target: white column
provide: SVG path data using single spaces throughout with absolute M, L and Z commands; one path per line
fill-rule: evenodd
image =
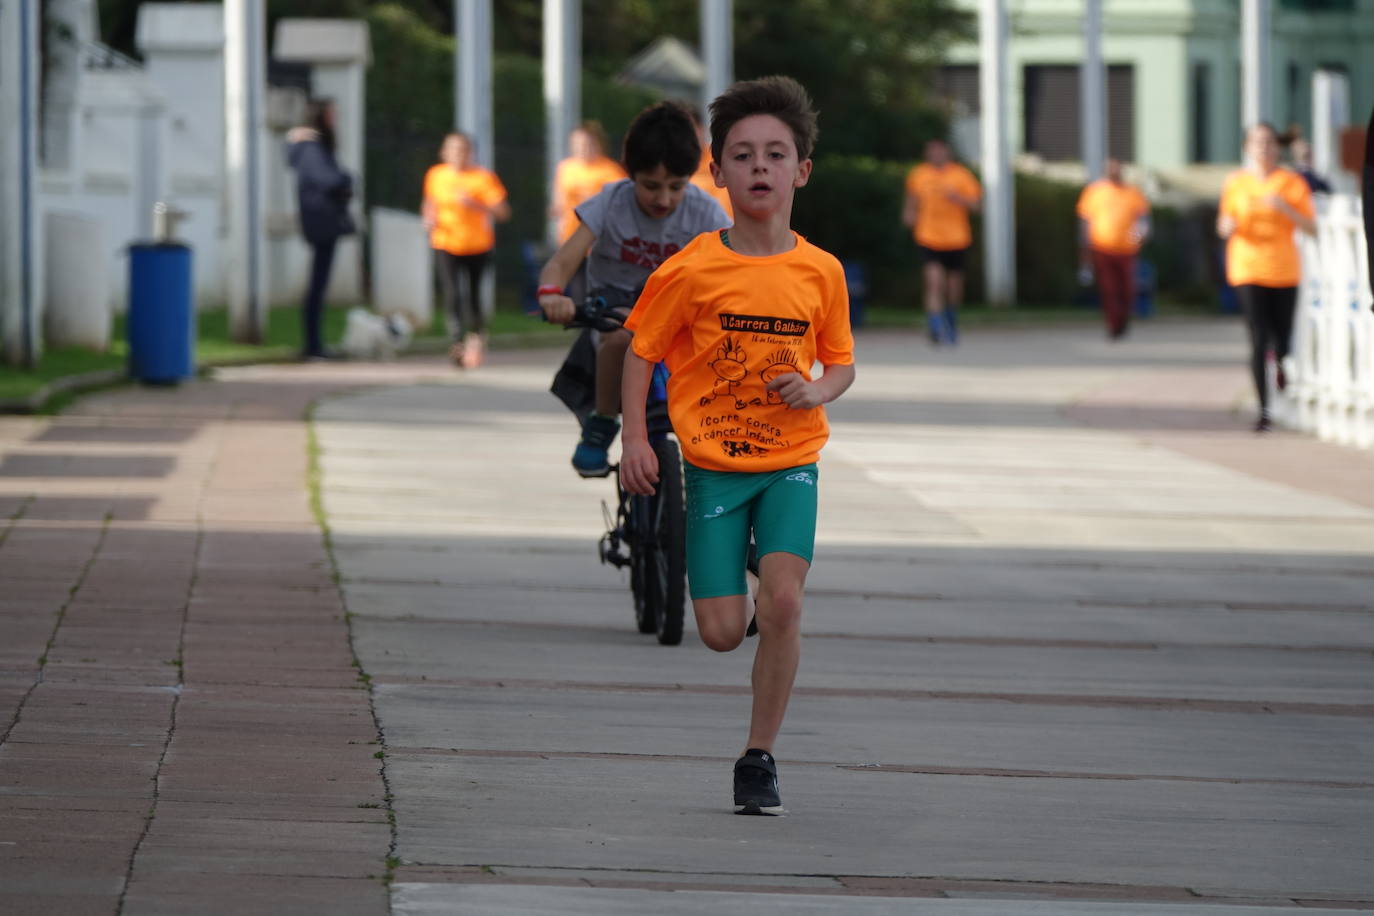
M 1106 70 L 1102 53 L 1102 35 L 1103 29 L 1102 0 L 1084 0 L 1084 55 L 1080 70 L 1080 122 L 1081 156 L 1089 181 L 1102 177 L 1106 155 L 1107 110 L 1105 88 Z
M 1350 101 L 1349 82 L 1346 75 L 1333 70 L 1319 69 L 1314 74 L 1312 80 L 1312 143 L 1313 167 L 1316 173 L 1330 179 L 1337 179 L 1341 168 L 1339 144 L 1341 130 L 1350 124 Z
M 709 123 L 707 109 L 710 102 L 727 89 L 733 81 L 733 0 L 700 0 L 700 20 L 702 52 L 704 67 L 702 98 L 703 123 Z
M 264 0 L 225 0 L 225 112 L 227 233 L 225 255 L 230 331 L 234 341 L 259 344 L 264 338 L 268 306 L 264 216 L 266 203 L 260 132 L 264 121 L 263 114 L 265 73 Z
M 1242 122 L 1245 129 L 1271 117 L 1271 63 L 1270 58 L 1271 0 L 1242 0 Z
M 458 59 L 456 63 L 455 122 L 459 129 L 473 138 L 476 162 L 488 168 L 495 168 L 492 104 L 492 0 L 456 0 L 455 21 L 457 31 L 455 49 Z M 488 318 L 494 309 L 495 293 L 495 261 L 483 273 L 480 308 Z
M 983 224 L 985 252 L 985 276 L 986 298 L 994 306 L 1009 306 L 1015 303 L 1013 197 L 1013 178 L 1010 167 L 1006 109 L 1006 83 L 1007 21 L 1005 0 L 981 0 L 979 21 L 980 43 L 981 162 L 984 187 Z
M 33 368 L 41 351 L 38 306 L 40 299 L 37 241 L 36 162 L 38 121 L 38 52 L 39 4 L 22 2 L 0 2 L 0 124 L 7 125 L 0 133 L 0 362 Z
M 492 0 L 456 0 L 455 19 L 456 28 L 455 105 L 455 125 L 474 140 L 477 162 L 490 169 L 494 165 L 492 115 Z
M 567 139 L 572 128 L 581 121 L 580 101 L 581 87 L 581 31 L 580 0 L 543 0 L 543 85 L 546 119 L 546 188 L 551 190 L 556 165 L 568 155 Z M 557 240 L 557 222 L 549 221 L 547 237 L 552 244 Z

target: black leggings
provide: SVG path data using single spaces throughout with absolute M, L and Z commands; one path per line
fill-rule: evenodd
M 1267 384 L 1266 361 L 1267 351 L 1273 349 L 1276 360 L 1280 361 L 1288 355 L 1293 324 L 1297 293 L 1297 287 L 1270 287 L 1248 284 L 1234 287 L 1242 311 L 1246 318 L 1251 346 L 1251 368 L 1262 412 L 1267 412 L 1269 401 Z
M 481 290 L 482 278 L 490 253 L 459 255 L 436 249 L 435 254 L 446 320 L 451 339 L 459 342 L 467 332 L 481 334 L 484 329 L 484 317 L 481 305 Z

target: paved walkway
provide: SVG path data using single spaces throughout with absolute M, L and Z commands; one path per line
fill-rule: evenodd
M 669 649 L 633 632 L 624 582 L 594 559 L 606 482 L 580 482 L 565 468 L 573 426 L 546 391 L 555 353 L 498 353 L 482 372 L 456 378 L 439 363 L 245 368 L 173 392 L 129 389 L 88 398 L 58 419 L 0 419 L 0 819 L 0 912 L 704 913 L 1165 914 L 1199 909 L 1241 916 L 1307 906 L 1374 909 L 1374 590 L 1374 456 L 1283 433 L 1257 441 L 1234 408 L 1245 391 L 1238 326 L 1155 323 L 1111 347 L 1092 329 L 981 332 L 955 353 L 931 353 L 913 336 L 863 336 L 858 384 L 833 410 L 834 438 L 822 462 L 822 522 L 797 693 L 779 747 L 787 819 L 729 816 L 729 766 L 744 736 L 749 658 L 708 653 L 691 637 Z M 306 494 L 307 405 L 322 398 L 314 414 L 329 540 L 322 538 Z

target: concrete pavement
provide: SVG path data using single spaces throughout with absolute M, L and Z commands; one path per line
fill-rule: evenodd
M 749 653 L 715 656 L 690 639 L 671 650 L 633 632 L 624 577 L 594 561 L 607 482 L 580 482 L 565 469 L 574 429 L 545 390 L 552 360 L 540 353 L 505 359 L 458 385 L 376 390 L 327 401 L 316 413 L 327 512 L 359 657 L 372 678 L 397 820 L 395 912 L 698 912 L 749 911 L 924 912 L 909 901 L 859 904 L 851 896 L 944 897 L 930 912 L 1069 912 L 1060 901 L 1191 903 L 1374 906 L 1372 803 L 1374 458 L 1284 434 L 1257 441 L 1234 408 L 1245 395 L 1237 327 L 1223 324 L 1156 325 L 1116 348 L 1090 330 L 984 332 L 955 353 L 932 353 L 915 337 L 869 335 L 861 340 L 859 382 L 832 410 L 834 437 L 822 460 L 822 521 L 797 692 L 778 750 L 788 819 L 730 817 L 729 773 L 747 724 Z M 954 897 L 992 897 L 985 909 L 942 909 Z
M 0 912 L 255 913 L 926 913 L 943 915 L 1216 912 L 1247 916 L 1308 908 L 1374 909 L 1374 456 L 1283 433 L 1256 440 L 1235 408 L 1246 392 L 1240 327 L 1225 322 L 1151 323 L 1113 347 L 1092 327 L 974 332 L 957 352 L 932 352 L 914 335 L 862 335 L 858 384 L 832 410 L 834 437 L 823 458 L 821 528 L 806 612 L 802 673 L 778 750 L 787 818 L 737 818 L 729 813 L 729 767 L 745 735 L 749 656 L 710 654 L 690 634 L 676 649 L 634 633 L 625 581 L 594 557 L 609 482 L 579 481 L 566 466 L 574 427 L 546 390 L 558 353 L 495 353 L 483 371 L 457 376 L 439 362 L 240 368 L 175 391 L 126 389 L 84 399 L 62 417 L 0 419 Z M 312 402 L 326 542 L 307 499 L 308 407 Z

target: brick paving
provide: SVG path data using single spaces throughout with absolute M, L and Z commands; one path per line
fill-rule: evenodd
M 7 914 L 156 913 L 381 913 L 388 908 L 382 876 L 390 841 L 375 722 L 355 665 L 331 562 L 308 500 L 306 410 L 317 398 L 352 386 L 415 381 L 443 368 L 435 364 L 285 366 L 237 369 L 174 390 L 127 388 L 90 396 L 57 418 L 0 418 L 0 632 L 0 911 Z

